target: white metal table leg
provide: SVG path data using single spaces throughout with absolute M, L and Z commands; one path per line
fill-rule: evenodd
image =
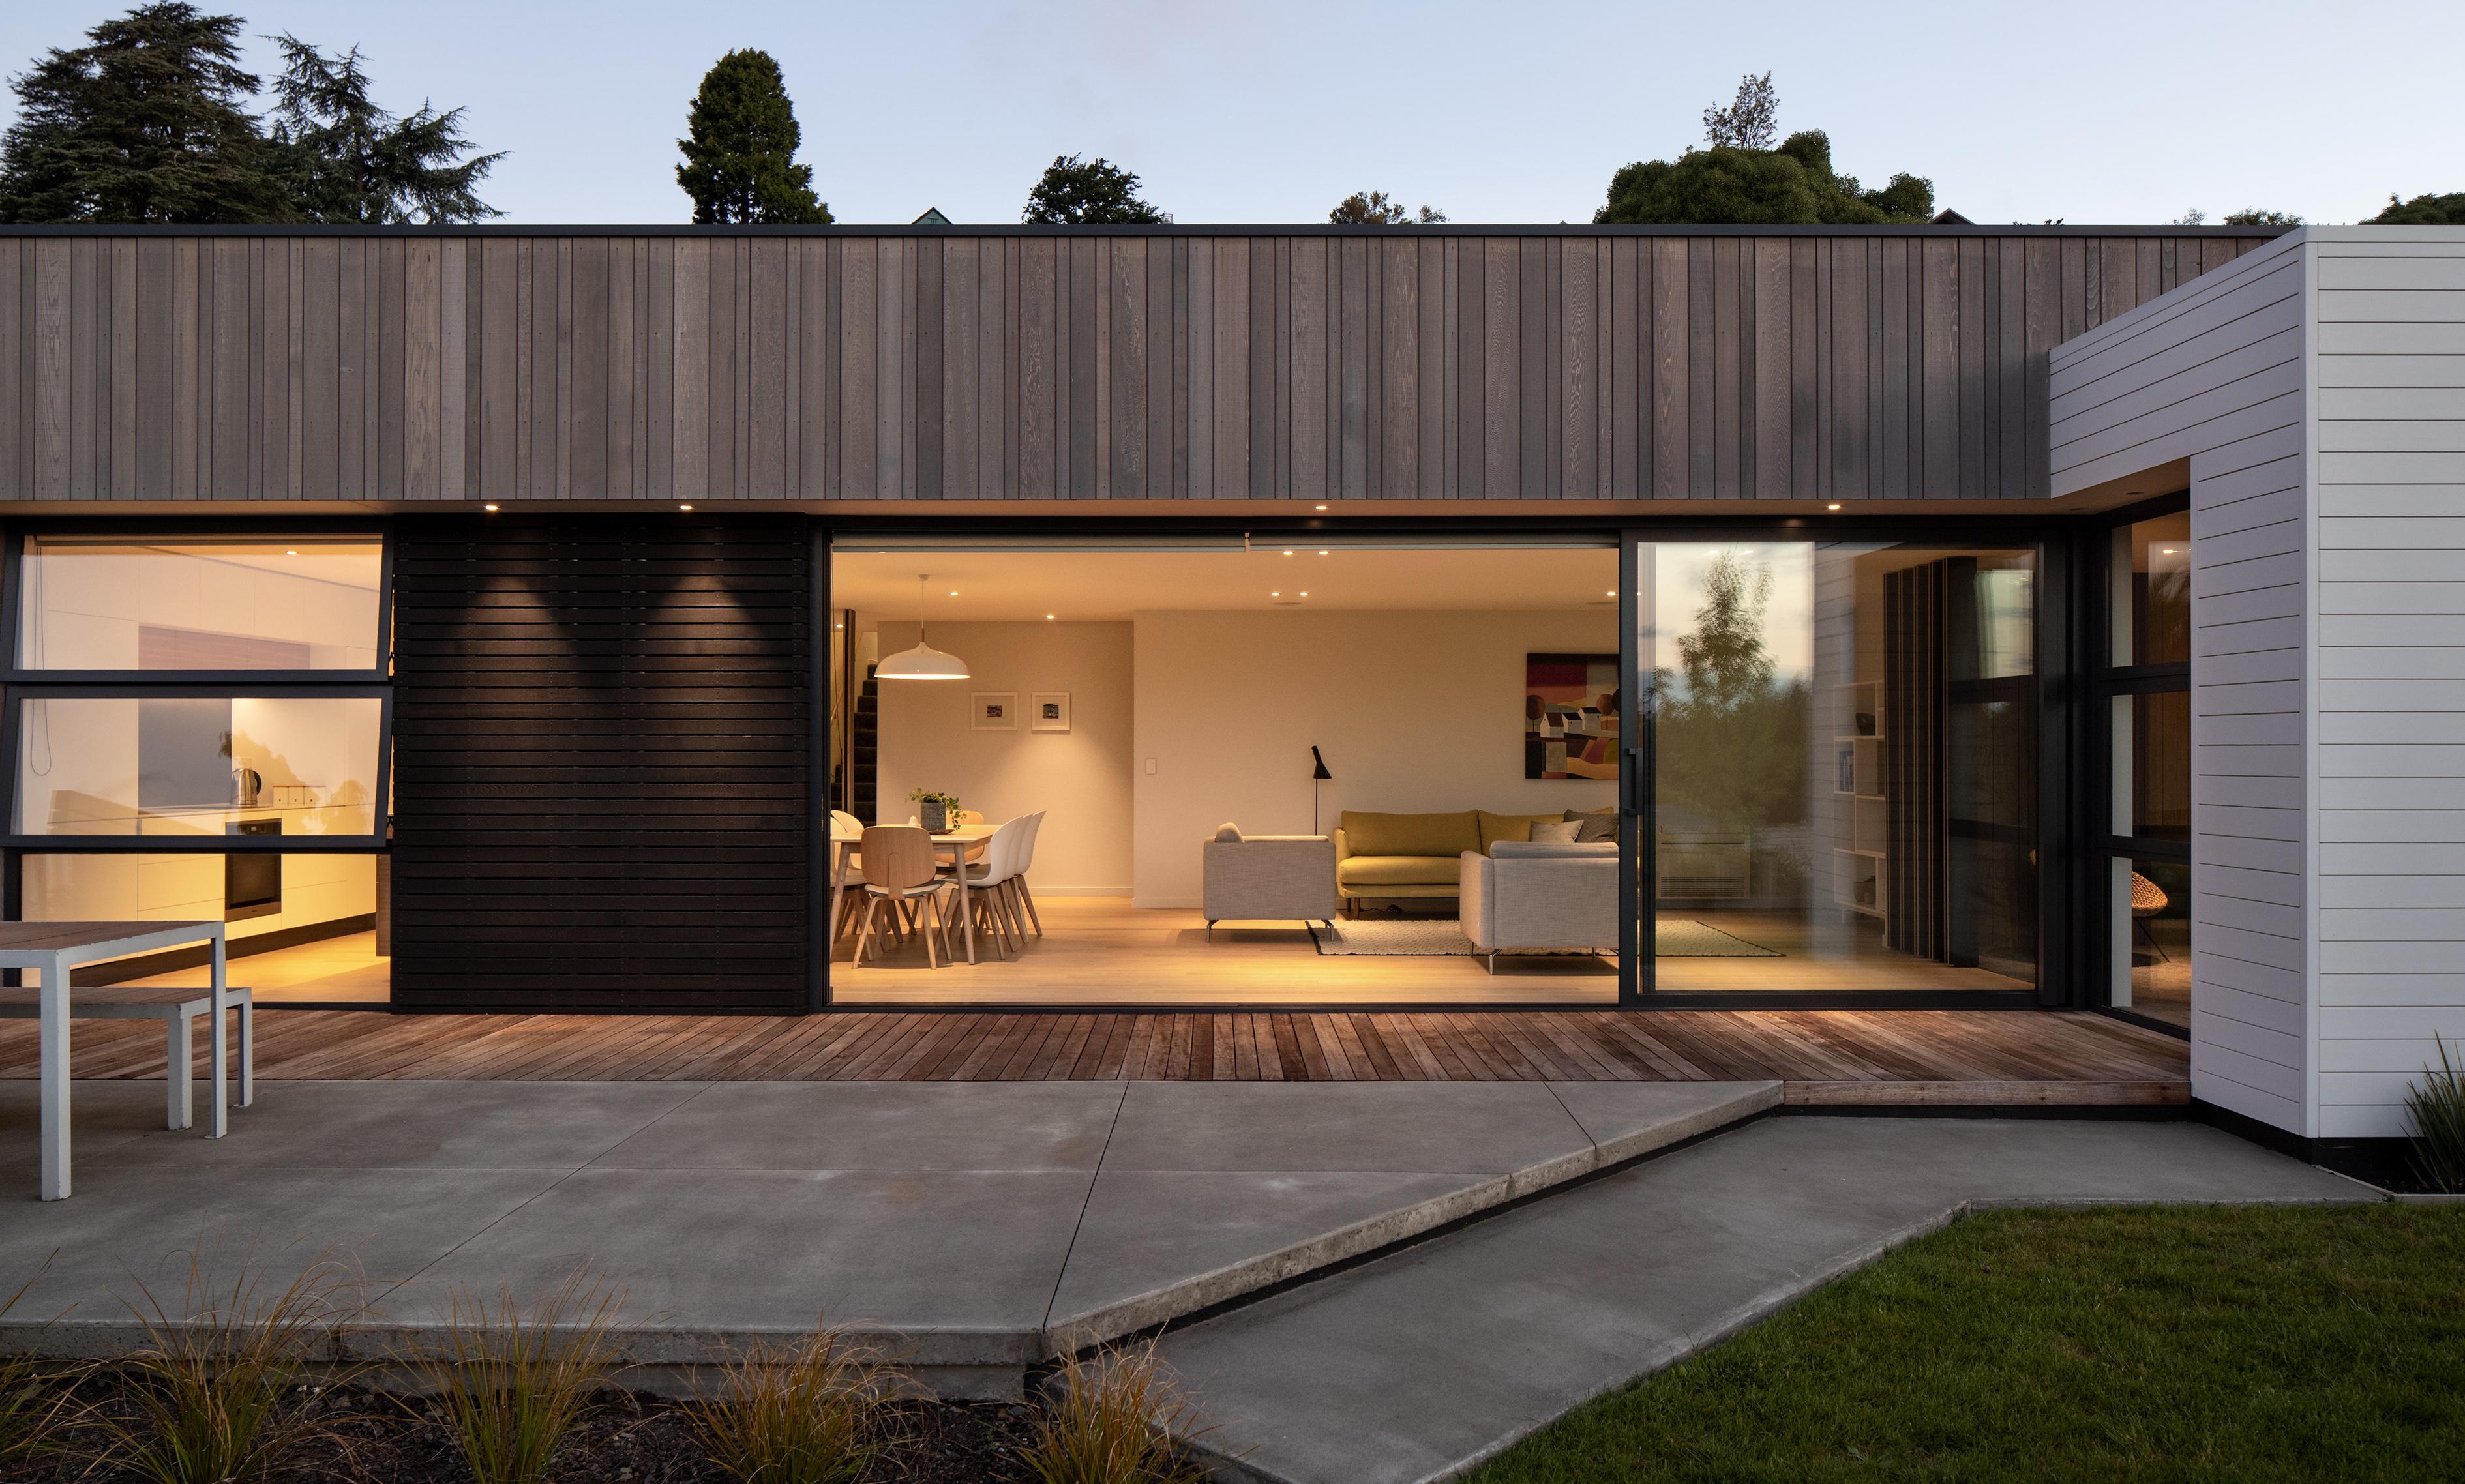
M 219 1139 L 227 1133 L 227 1083 L 226 971 L 225 941 L 217 924 L 211 941 L 211 964 L 210 997 L 211 1029 L 210 1041 L 212 1063 L 211 1078 L 211 1099 L 207 1137 Z
M 66 1199 L 71 1195 L 70 1016 L 70 986 L 65 954 L 56 954 L 40 972 L 40 1197 L 46 1201 Z
M 251 1000 L 243 1001 L 237 1006 L 238 1019 L 238 1046 L 239 1061 L 238 1104 L 243 1107 L 252 1106 L 254 1099 L 254 1009 L 253 994 Z
M 173 1007 L 173 1013 L 167 1019 L 167 1129 L 187 1130 L 192 1123 L 192 1038 L 189 1017 L 181 1007 Z

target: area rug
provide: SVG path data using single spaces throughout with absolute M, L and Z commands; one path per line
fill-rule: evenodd
M 1686 957 L 1787 957 L 1783 952 L 1751 942 L 1698 920 L 1688 919 L 1659 919 L 1655 925 L 1655 956 L 1664 958 Z
M 1313 924 L 1309 930 L 1321 956 L 1440 956 L 1469 954 L 1475 951 L 1458 919 L 1343 919 L 1330 926 Z M 1785 953 L 1747 941 L 1694 919 L 1662 919 L 1656 923 L 1655 957 L 1787 957 Z

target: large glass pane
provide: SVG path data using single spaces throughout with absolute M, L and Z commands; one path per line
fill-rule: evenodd
M 1653 543 L 1639 554 L 1649 586 L 1638 608 L 1654 725 L 1652 925 L 1659 990 L 2021 989 L 2036 983 L 2034 560 L 2028 549 L 1921 547 L 1878 543 Z
M 383 1003 L 389 998 L 389 941 L 384 860 L 375 854 L 28 854 L 22 858 L 23 919 L 28 921 L 94 920 L 226 920 L 233 984 L 246 984 L 260 1003 Z M 78 970 L 78 982 L 202 985 L 203 950 L 179 950 Z
M 15 829 L 21 834 L 106 836 L 255 835 L 369 835 L 376 829 L 376 785 L 382 704 L 377 698 L 29 698 L 20 702 Z
M 2111 861 L 2109 944 L 2111 1005 L 2181 1026 L 2188 1027 L 2191 979 L 2191 867 L 2186 863 L 2115 856 Z
M 2187 842 L 2190 834 L 2190 708 L 2187 689 L 2114 697 L 2111 703 L 2114 733 L 2113 833 L 2131 837 Z
M 201 671 L 376 670 L 383 547 L 373 540 L 260 539 L 215 541 L 30 537 L 22 565 L 19 655 L 22 668 L 80 671 Z
M 2187 511 L 2122 526 L 2115 532 L 2112 565 L 2112 648 L 2110 664 L 2124 666 L 2189 661 L 2191 534 Z

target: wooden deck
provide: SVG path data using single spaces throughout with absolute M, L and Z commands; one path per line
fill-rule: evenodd
M 2186 1043 L 2098 1014 L 2022 1011 L 1662 1011 L 1035 1013 L 845 1012 L 799 1017 L 416 1015 L 259 1008 L 256 1074 L 267 1079 L 534 1080 L 1782 1080 L 1790 1102 L 1851 1105 L 2182 1104 L 2189 1099 Z M 84 1021 L 75 1026 L 75 1072 L 86 1078 L 160 1078 L 163 1039 L 158 1026 Z M 0 1025 L 0 1078 L 33 1078 L 37 1071 L 33 1026 Z

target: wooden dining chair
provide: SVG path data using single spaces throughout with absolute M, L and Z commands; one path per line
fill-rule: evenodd
M 895 919 L 902 907 L 929 915 L 929 919 L 916 924 L 925 942 L 929 966 L 939 968 L 942 956 L 935 954 L 935 934 L 939 932 L 946 954 L 949 921 L 942 903 L 954 883 L 940 873 L 931 835 L 918 827 L 871 827 L 863 830 L 858 848 L 865 867 L 865 909 L 854 958 L 860 965 L 880 912 L 887 906 Z
M 1039 810 L 1027 816 L 1028 827 L 1012 880 L 1012 890 L 1019 905 L 1023 907 L 1037 938 L 1042 938 L 1044 934 L 1026 876 L 1032 867 L 1037 837 L 1047 812 Z

